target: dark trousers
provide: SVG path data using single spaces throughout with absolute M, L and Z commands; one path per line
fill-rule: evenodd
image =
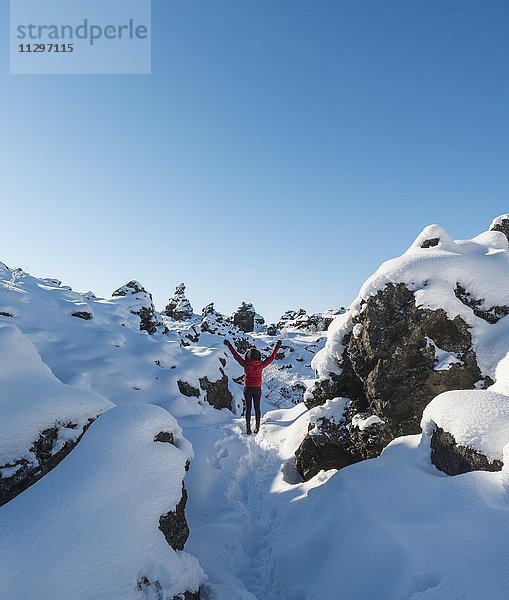
M 251 417 L 251 410 L 252 402 L 254 402 L 254 406 L 256 423 L 259 427 L 261 416 L 261 411 L 260 407 L 261 399 L 261 387 L 244 387 L 244 397 L 245 411 L 246 423 L 248 427 L 250 427 Z

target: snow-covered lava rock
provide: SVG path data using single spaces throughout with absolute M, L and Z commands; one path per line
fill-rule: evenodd
M 427 404 L 437 395 L 448 390 L 486 388 L 495 381 L 497 366 L 507 355 L 509 332 L 509 272 L 509 243 L 502 231 L 485 232 L 471 240 L 455 241 L 437 224 L 425 228 L 412 245 L 401 257 L 387 262 L 366 282 L 348 312 L 338 317 L 329 328 L 326 346 L 314 359 L 313 364 L 320 377 L 304 397 L 308 407 L 317 407 L 334 398 L 348 398 L 350 403 L 343 413 L 335 418 L 332 430 L 325 417 L 314 427 L 315 431 L 306 437 L 296 454 L 296 466 L 302 477 L 309 478 L 321 469 L 336 468 L 379 455 L 388 442 L 398 436 L 419 433 L 422 413 Z M 377 421 L 360 431 L 355 422 L 376 417 Z

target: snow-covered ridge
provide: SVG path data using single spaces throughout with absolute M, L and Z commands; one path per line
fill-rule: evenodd
M 0 365 L 0 413 L 0 466 L 23 458 L 33 463 L 35 457 L 29 450 L 41 431 L 58 425 L 73 424 L 72 429 L 65 429 L 68 435 L 67 440 L 74 441 L 82 432 L 86 424 L 108 409 L 114 406 L 112 402 L 89 391 L 72 388 L 59 382 L 43 362 L 32 344 L 15 326 L 0 326 L 0 354 L 2 358 Z
M 487 231 L 470 240 L 454 241 L 444 229 L 436 224 L 425 228 L 405 253 L 400 257 L 387 261 L 366 281 L 348 312 L 337 317 L 328 330 L 328 337 L 325 348 L 313 359 L 313 366 L 321 377 L 340 372 L 340 362 L 344 349 L 343 338 L 352 331 L 354 317 L 361 313 L 366 299 L 375 295 L 389 283 L 403 283 L 414 293 L 416 306 L 434 310 L 443 309 L 451 320 L 459 315 L 471 329 L 473 348 L 477 355 L 479 367 L 484 374 L 495 380 L 497 364 L 507 355 L 507 340 L 509 336 L 509 318 L 505 318 L 505 307 L 509 307 L 509 242 L 502 231 Z M 477 315 L 492 311 L 493 318 L 491 323 Z M 506 214 L 494 220 L 494 224 L 504 221 Z
M 171 415 L 161 408 L 148 405 L 131 405 L 111 409 L 92 424 L 80 442 L 67 458 L 35 485 L 3 507 L 0 512 L 2 539 L 0 546 L 0 588 L 2 597 L 11 600 L 43 599 L 52 600 L 101 600 L 140 599 L 150 597 L 172 598 L 187 591 L 195 592 L 206 578 L 196 558 L 184 552 L 174 552 L 159 529 L 160 517 L 175 510 L 182 497 L 182 484 L 189 455 L 189 443 L 183 443 L 180 429 Z M 177 444 L 154 441 L 160 432 L 172 434 Z M 158 588 L 163 595 L 157 596 Z

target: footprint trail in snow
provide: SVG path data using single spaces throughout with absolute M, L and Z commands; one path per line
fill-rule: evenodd
M 259 435 L 245 436 L 243 420 L 238 418 L 212 426 L 185 428 L 185 434 L 193 444 L 195 456 L 191 469 L 186 478 L 186 485 L 189 490 L 189 500 L 186 512 L 191 531 L 186 550 L 196 555 L 211 578 L 202 594 L 204 599 L 225 600 L 260 600 L 273 597 L 271 541 L 279 522 L 281 497 L 273 492 L 275 481 L 282 478 L 282 467 L 287 460 L 278 442 L 285 442 L 281 426 L 277 421 L 278 411 L 267 414 Z M 303 412 L 301 407 L 295 411 L 295 419 Z

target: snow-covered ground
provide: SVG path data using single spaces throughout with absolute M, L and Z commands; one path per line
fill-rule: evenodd
M 191 417 L 184 420 L 184 433 L 192 441 L 196 456 L 188 480 L 190 498 L 187 512 L 191 531 L 188 548 L 198 559 L 210 577 L 202 597 L 218 600 L 321 600 L 325 598 L 351 600 L 394 599 L 433 600 L 506 600 L 509 583 L 508 563 L 509 509 L 508 492 L 504 485 L 506 473 L 475 472 L 453 477 L 446 476 L 431 465 L 429 445 L 421 444 L 421 436 L 410 436 L 393 441 L 378 459 L 366 461 L 338 471 L 322 472 L 306 483 L 300 483 L 292 465 L 292 456 L 307 429 L 309 416 L 302 405 L 289 409 L 266 412 L 261 431 L 256 437 L 245 437 L 240 419 L 198 424 Z
M 158 581 L 166 599 L 183 592 L 197 590 L 205 577 L 196 559 L 185 552 L 175 552 L 167 543 L 158 528 L 160 516 L 174 510 L 181 498 L 186 461 L 191 457 L 191 450 L 174 418 L 160 407 L 139 404 L 113 408 L 97 420 L 89 429 L 73 452 L 51 472 L 0 510 L 0 596 L 6 600 L 100 600 L 157 598 L 144 595 L 143 585 L 145 578 L 153 585 Z M 173 433 L 176 445 L 153 441 L 160 432 Z
M 176 416 L 205 411 L 203 398 L 183 397 L 177 383 L 180 379 L 199 389 L 202 376 L 216 382 L 221 376 L 221 367 L 231 380 L 241 376 L 242 370 L 223 346 L 224 335 L 203 332 L 197 341 L 190 341 L 187 336 L 194 336 L 200 320 L 196 315 L 183 322 L 164 320 L 171 330 L 165 335 L 158 333 L 152 335 L 140 330 L 140 318 L 129 310 L 139 304 L 132 297 L 116 296 L 106 299 L 95 297 L 93 293 L 77 293 L 62 285 L 58 280 L 37 278 L 17 269 L 9 269 L 0 262 L 0 325 L 14 325 L 27 336 L 56 377 L 64 383 L 95 392 L 118 404 L 145 402 L 162 406 Z M 301 331 L 286 331 L 276 338 L 263 332 L 242 336 L 267 354 L 278 338 L 283 337 L 285 356 L 266 373 L 267 386 L 265 390 L 273 404 L 290 406 L 299 399 L 299 389 L 293 390 L 292 385 L 314 377 L 311 361 L 314 355 L 325 343 L 325 334 L 311 334 Z M 238 410 L 242 405 L 242 385 L 232 383 L 230 387 Z M 76 318 L 73 313 L 90 313 L 91 319 Z M 226 359 L 226 367 L 222 367 L 220 359 Z
M 481 366 L 496 382 L 489 390 L 447 392 L 434 399 L 423 414 L 423 434 L 397 438 L 378 457 L 337 471 L 321 472 L 303 484 L 294 467 L 294 454 L 312 423 L 322 418 L 341 418 L 350 400 L 337 397 L 310 411 L 298 401 L 315 376 L 312 359 L 325 343 L 325 333 L 289 328 L 272 335 L 258 323 L 254 334 L 238 335 L 230 328 L 210 309 L 205 317 L 211 330 L 199 330 L 202 317 L 192 314 L 183 323 L 164 317 L 153 336 L 140 329 L 140 319 L 132 309 L 146 306 L 145 300 L 124 295 L 106 299 L 74 292 L 52 279 L 39 279 L 0 264 L 0 348 L 4 357 L 0 375 L 0 455 L 6 462 L 0 480 L 12 475 L 16 460 L 33 461 L 32 444 L 39 433 L 58 424 L 62 431 L 55 447 L 75 439 L 92 422 L 79 443 L 55 468 L 0 509 L 0 600 L 173 600 L 175 595 L 200 588 L 203 600 L 504 600 L 508 597 L 509 522 L 509 314 L 492 323 L 479 318 L 453 291 L 457 282 L 467 289 L 483 311 L 508 305 L 508 243 L 502 233 L 491 232 L 467 241 L 454 242 L 440 227 L 428 227 L 402 258 L 387 262 L 365 285 L 350 312 L 338 316 L 331 327 L 326 346 L 313 363 L 323 376 L 340 352 L 344 334 L 353 330 L 352 316 L 365 298 L 391 280 L 410 284 L 420 306 L 443 307 L 451 318 L 459 313 L 470 326 Z M 280 337 L 284 354 L 266 372 L 261 433 L 247 437 L 240 411 L 242 369 L 233 361 L 222 343 L 226 335 L 256 345 L 265 355 Z M 430 439 L 437 425 L 452 434 L 456 440 L 496 460 L 506 459 L 502 471 L 446 476 L 431 464 Z M 183 551 L 170 548 L 159 526 L 160 516 L 175 511 L 182 497 L 183 479 L 188 493 L 186 514 L 191 534 Z M 233 399 L 233 411 L 214 409 L 206 403 L 199 379 L 219 380 L 225 372 Z M 459 359 L 435 345 L 436 369 L 445 369 Z M 179 390 L 179 381 L 198 389 L 198 397 L 183 395 Z M 375 417 L 359 416 L 352 426 L 365 430 Z M 186 307 L 182 287 L 178 306 Z M 171 438 L 157 440 L 159 432 Z

